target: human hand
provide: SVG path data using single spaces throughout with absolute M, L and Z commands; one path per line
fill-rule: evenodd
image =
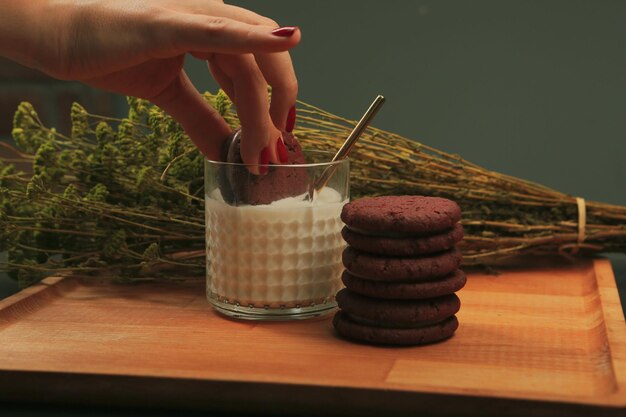
M 76 80 L 105 90 L 150 100 L 178 120 L 196 145 L 209 159 L 219 160 L 222 143 L 230 133 L 228 125 L 205 101 L 192 84 L 182 68 L 186 52 L 208 61 L 212 75 L 236 105 L 242 128 L 241 158 L 247 164 L 280 163 L 283 147 L 280 130 L 289 131 L 293 128 L 297 83 L 288 50 L 300 42 L 300 29 L 293 27 L 278 28 L 276 22 L 247 10 L 215 0 L 134 0 L 55 1 L 39 0 L 36 8 L 33 2 L 24 2 L 30 16 L 24 21 L 36 24 L 19 28 L 22 32 L 18 37 L 30 52 L 21 60 L 59 79 Z M 271 105 L 267 99 L 267 83 L 273 87 Z

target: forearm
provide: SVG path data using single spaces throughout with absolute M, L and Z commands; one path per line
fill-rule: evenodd
M 43 39 L 43 31 L 41 30 L 42 18 L 48 5 L 48 0 L 0 0 L 0 55 L 30 67 L 36 68 L 40 68 L 38 55 Z

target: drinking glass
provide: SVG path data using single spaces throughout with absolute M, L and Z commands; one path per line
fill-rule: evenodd
M 341 257 L 345 244 L 341 236 L 342 223 L 340 216 L 343 205 L 349 201 L 349 159 L 332 162 L 332 154 L 318 151 L 305 151 L 306 165 L 267 165 L 268 173 L 261 177 L 250 172 L 252 167 L 245 164 L 210 161 L 205 161 L 206 262 L 206 290 L 208 301 L 218 312 L 231 317 L 243 319 L 284 320 L 309 318 L 332 312 L 336 307 L 334 296 L 341 287 L 342 262 Z

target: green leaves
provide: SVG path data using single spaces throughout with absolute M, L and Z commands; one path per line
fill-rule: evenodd
M 16 177 L 16 173 L 15 168 L 13 164 L 8 164 L 4 165 L 0 165 L 0 188 L 7 190 L 12 186 L 14 182 Z M 2 163 L 0 159 L 0 164 Z
M 87 111 L 78 103 L 74 102 L 71 107 L 70 113 L 72 126 L 71 129 L 71 138 L 75 140 L 85 140 L 90 131 L 89 120 Z
M 59 152 L 53 141 L 49 140 L 40 145 L 36 152 L 33 164 L 33 169 L 34 173 L 40 176 L 48 182 L 55 183 L 64 175 L 64 167 L 59 167 Z
M 127 102 L 130 106 L 128 117 L 131 121 L 136 122 L 142 122 L 145 117 L 148 113 L 151 106 L 149 102 L 145 100 L 133 97 L 127 97 Z
M 63 198 L 66 199 L 73 201 L 78 201 L 80 197 L 79 193 L 77 189 L 74 184 L 69 184 L 65 189 L 63 192 Z
M 115 132 L 107 122 L 102 121 L 97 124 L 95 132 L 96 139 L 98 147 L 102 148 L 105 146 L 114 142 L 116 138 Z
M 85 195 L 84 200 L 88 202 L 92 202 L 105 203 L 107 200 L 110 194 L 107 188 L 104 184 L 98 183 Z
M 226 115 L 230 111 L 232 104 L 229 98 L 224 91 L 220 89 L 215 96 L 214 101 L 214 107 L 218 112 L 222 116 Z
M 12 165 L 0 162 L 0 249 L 9 251 L 9 261 L 0 268 L 9 270 L 21 285 L 28 285 L 55 271 L 68 269 L 103 270 L 115 265 L 119 272 L 132 279 L 140 274 L 147 260 L 152 264 L 167 260 L 162 253 L 203 248 L 203 241 L 192 237 L 203 236 L 202 222 L 204 217 L 202 204 L 190 198 L 192 192 L 202 199 L 203 159 L 177 123 L 158 108 L 144 100 L 129 98 L 129 116 L 119 120 L 93 115 L 78 103 L 71 106 L 71 139 L 43 125 L 31 104 L 22 102 L 15 113 L 13 134 L 20 150 L 32 159 L 32 176 L 18 173 Z M 183 223 L 172 223 L 169 219 L 190 219 Z M 191 241 L 180 240 L 180 236 L 191 236 Z M 161 179 L 166 167 L 169 172 Z
M 27 199 L 31 200 L 32 202 L 36 202 L 40 198 L 42 194 L 46 192 L 47 190 L 45 183 L 44 178 L 41 174 L 35 174 L 27 184 L 26 188 L 26 192 L 25 194 Z
M 122 258 L 126 253 L 128 249 L 126 239 L 126 234 L 125 230 L 122 229 L 114 231 L 107 236 L 103 243 L 102 252 L 105 260 L 116 260 Z
M 27 102 L 21 102 L 14 116 L 12 135 L 18 148 L 23 152 L 32 153 L 36 152 L 40 145 L 49 139 L 49 133 L 43 129 L 39 117 L 37 113 L 31 104 Z

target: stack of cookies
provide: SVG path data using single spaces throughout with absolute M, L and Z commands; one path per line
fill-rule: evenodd
M 451 337 L 458 326 L 456 315 L 460 307 L 460 299 L 454 294 L 466 284 L 465 274 L 459 268 L 462 253 L 455 246 L 463 237 L 463 230 L 460 224 L 461 210 L 455 202 L 443 198 L 414 196 L 388 196 L 359 199 L 344 206 L 341 218 L 346 225 L 342 233 L 348 245 L 343 254 L 344 272 L 342 278 L 345 288 L 338 292 L 336 298 L 340 311 L 336 314 L 333 323 L 338 333 L 346 338 L 369 343 L 391 345 L 418 345 L 436 342 Z

